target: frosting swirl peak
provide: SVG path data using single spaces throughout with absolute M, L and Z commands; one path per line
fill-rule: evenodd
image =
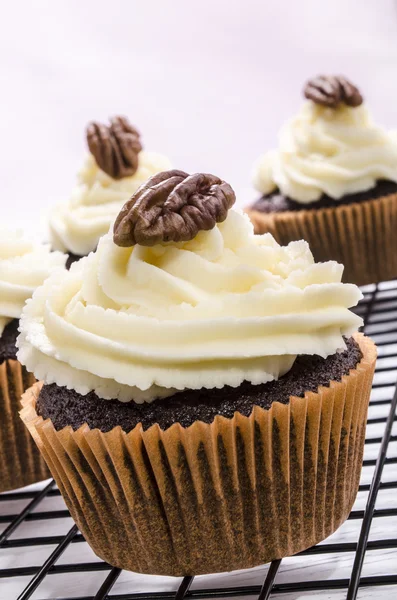
M 138 168 L 133 175 L 115 179 L 99 168 L 92 154 L 88 155 L 78 177 L 78 183 L 69 201 L 58 205 L 50 215 L 50 223 L 51 242 L 54 249 L 70 252 L 83 257 L 95 249 L 101 236 L 107 233 L 125 202 L 149 177 L 156 173 L 170 168 L 170 163 L 167 158 L 159 154 L 142 151 L 138 155 Z
M 19 318 L 26 300 L 31 297 L 35 289 L 42 284 L 47 277 L 56 269 L 64 267 L 66 256 L 58 252 L 51 252 L 49 246 L 32 242 L 25 238 L 20 231 L 16 232 L 7 230 L 0 230 L 0 338 L 7 323 L 15 318 Z
M 280 247 L 270 235 L 254 236 L 248 217 L 231 209 L 226 220 L 209 231 L 201 231 L 191 241 L 124 248 L 115 245 L 110 233 L 100 240 L 97 251 L 73 266 L 69 272 L 52 276 L 35 293 L 23 311 L 18 359 L 41 380 L 72 388 L 84 395 L 93 389 L 100 398 L 142 402 L 173 394 L 177 390 L 237 386 L 245 380 L 258 384 L 280 377 L 291 368 L 297 354 L 318 354 L 325 357 L 344 347 L 343 335 L 350 335 L 363 321 L 347 309 L 357 303 L 361 295 L 356 285 L 341 284 L 342 266 L 334 262 L 315 264 L 306 242 L 292 242 L 286 247 Z
M 375 186 L 377 181 L 382 179 L 397 182 L 397 138 L 373 123 L 365 105 L 354 107 L 341 103 L 332 108 L 309 101 L 304 103 L 298 115 L 285 124 L 280 133 L 278 149 L 267 153 L 259 158 L 254 168 L 254 186 L 263 194 L 267 195 L 278 188 L 283 194 L 300 203 L 306 204 L 319 200 L 324 193 L 336 201 L 345 195 L 368 190 Z

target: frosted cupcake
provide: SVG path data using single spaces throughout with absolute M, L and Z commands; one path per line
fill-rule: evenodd
M 80 530 L 96 553 L 111 564 L 138 572 L 179 576 L 247 568 L 303 550 L 327 537 L 347 518 L 357 492 L 362 461 L 366 416 L 376 355 L 374 344 L 356 331 L 363 322 L 349 310 L 362 297 L 356 285 L 340 283 L 343 267 L 334 262 L 315 264 L 307 243 L 301 240 L 282 247 L 269 235 L 255 236 L 249 218 L 231 208 L 236 196 L 229 185 L 213 175 L 169 171 L 154 176 L 130 199 L 116 220 L 113 233 L 102 237 L 95 252 L 72 266 L 66 276 L 54 275 L 35 293 L 23 312 L 18 358 L 42 380 L 24 394 L 21 416 L 38 444 Z
M 19 319 L 24 303 L 54 270 L 63 267 L 67 257 L 57 252 L 51 253 L 49 247 L 34 243 L 24 238 L 20 232 L 0 230 L 0 492 L 24 486 L 46 478 L 49 474 L 44 461 L 19 418 L 21 394 L 34 383 L 35 379 L 16 359 L 16 341 L 18 334 Z
M 262 195 L 247 211 L 254 224 L 256 233 L 270 232 L 282 244 L 299 239 L 307 239 L 316 260 L 335 259 L 345 265 L 344 280 L 361 285 L 391 279 L 397 275 L 397 239 L 395 232 L 397 225 L 397 135 L 386 131 L 372 121 L 359 90 L 344 77 L 321 76 L 311 80 L 305 85 L 304 94 L 307 99 L 297 116 L 288 122 L 281 130 L 278 149 L 260 157 L 254 168 L 254 185 Z
M 74 261 L 88 254 L 96 248 L 100 237 L 107 233 L 124 203 L 148 177 L 160 171 L 170 168 L 170 161 L 160 154 L 143 151 L 139 133 L 125 117 L 118 116 L 110 119 L 110 126 L 95 122 L 89 123 L 86 133 L 89 151 L 78 177 L 78 182 L 69 201 L 58 205 L 53 211 L 49 220 L 52 248 L 69 253 L 68 267 Z

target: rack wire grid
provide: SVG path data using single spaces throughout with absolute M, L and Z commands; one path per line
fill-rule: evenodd
M 0 600 L 19 600 L 128 600 L 244 598 L 264 599 L 281 594 L 285 600 L 314 597 L 334 600 L 362 598 L 397 598 L 397 440 L 396 412 L 397 398 L 396 384 L 397 370 L 397 280 L 363 288 L 364 298 L 356 310 L 364 317 L 365 331 L 378 344 L 378 361 L 370 402 L 362 476 L 357 499 L 347 522 L 325 541 L 296 555 L 252 570 L 196 577 L 171 578 L 140 575 L 113 568 L 95 556 L 71 519 L 53 480 L 0 495 L 0 561 Z

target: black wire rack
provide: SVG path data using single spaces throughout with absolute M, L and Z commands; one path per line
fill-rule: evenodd
M 45 535 L 50 523 L 70 517 L 53 480 L 46 482 L 37 487 L 0 494 L 0 538 L 0 600 L 109 600 L 128 600 L 246 598 L 265 600 L 273 595 L 285 594 L 288 599 L 300 598 L 302 593 L 311 593 L 317 598 L 328 598 L 337 589 L 348 600 L 354 600 L 366 588 L 373 589 L 366 596 L 385 597 L 379 586 L 389 586 L 390 598 L 397 598 L 397 521 L 388 529 L 389 535 L 370 539 L 371 525 L 381 519 L 397 517 L 397 495 L 391 491 L 397 488 L 397 453 L 394 449 L 397 442 L 396 412 L 397 402 L 396 378 L 397 374 L 397 280 L 363 288 L 364 297 L 356 311 L 364 318 L 366 333 L 370 335 L 378 346 L 379 356 L 371 398 L 365 449 L 375 450 L 369 459 L 364 456 L 363 470 L 372 469 L 370 477 L 360 483 L 359 494 L 365 495 L 362 511 L 353 509 L 347 522 L 358 521 L 360 526 L 355 531 L 353 541 L 332 541 L 333 537 L 291 558 L 274 561 L 268 565 L 253 571 L 257 580 L 247 578 L 247 572 L 224 574 L 221 586 L 214 585 L 210 576 L 188 577 L 172 580 L 172 587 L 168 577 L 164 591 L 157 590 L 164 578 L 144 576 L 138 590 L 133 581 L 119 585 L 125 573 L 96 558 L 74 524 L 65 534 Z M 348 577 L 337 578 L 338 569 L 334 569 L 331 576 L 316 578 L 315 558 L 321 555 L 344 556 L 351 555 Z M 364 562 L 368 553 L 380 552 L 379 565 L 383 560 L 383 556 L 393 557 L 387 564 L 392 566 L 392 573 L 363 575 Z M 71 578 L 80 582 L 93 575 L 95 591 L 89 595 L 79 595 L 80 584 L 73 595 L 64 596 Z M 305 556 L 304 566 L 299 569 L 290 568 L 282 578 L 284 564 L 298 559 Z M 378 492 L 388 492 L 389 499 L 386 507 L 377 508 Z M 30 524 L 35 527 L 31 536 L 23 535 L 23 527 Z M 61 556 L 73 547 L 72 560 L 64 561 Z M 12 553 L 17 551 L 27 565 L 20 566 Z M 371 408 L 379 409 L 381 416 L 371 417 Z M 371 426 L 377 426 L 379 431 L 376 437 L 370 434 Z M 60 508 L 45 508 L 56 499 Z M 47 577 L 52 580 L 50 588 L 45 589 Z M 12 592 L 6 582 L 15 584 Z M 45 561 L 35 558 L 43 555 L 44 549 Z M 7 556 L 12 556 L 11 564 L 6 562 Z M 19 511 L 14 510 L 15 505 L 23 508 Z M 153 580 L 157 584 L 153 592 Z M 384 480 L 386 468 L 389 473 Z

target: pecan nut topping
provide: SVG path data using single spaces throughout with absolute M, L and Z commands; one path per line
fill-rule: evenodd
M 363 98 L 357 87 L 352 84 L 349 80 L 342 76 L 319 76 L 309 80 L 306 84 L 304 90 L 304 96 L 309 99 L 318 104 L 333 108 L 337 107 L 341 103 L 351 107 L 357 107 L 362 104 Z
M 124 177 L 131 176 L 137 171 L 138 165 L 138 155 L 142 148 L 139 132 L 133 127 L 125 117 L 119 116 L 110 119 L 110 125 L 94 122 L 89 123 L 87 127 L 86 134 L 88 146 L 90 151 L 93 155 L 98 166 L 101 169 L 114 179 L 120 179 Z
M 214 175 L 199 173 L 191 175 L 179 170 L 170 170 L 156 174 L 147 180 L 124 205 L 114 224 L 113 237 L 115 244 L 122 247 L 128 247 L 138 244 L 145 246 L 151 246 L 164 242 L 185 242 L 193 239 L 200 230 L 210 230 L 218 223 L 226 219 L 228 211 L 235 202 L 235 194 L 230 185 Z

